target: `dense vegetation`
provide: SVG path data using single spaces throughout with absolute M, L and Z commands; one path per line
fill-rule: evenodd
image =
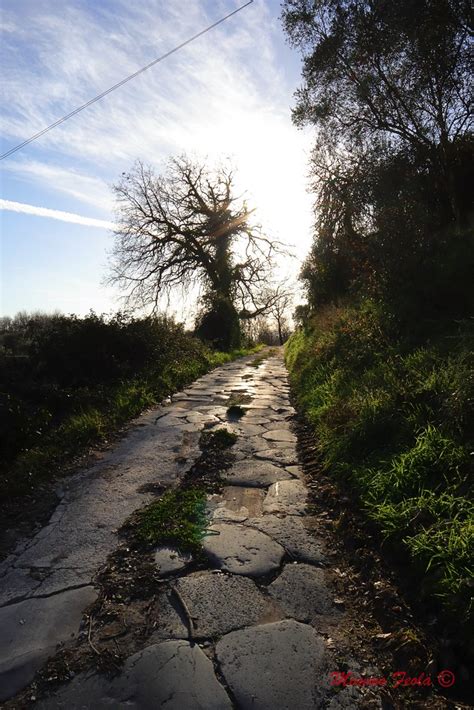
M 452 617 L 466 619 L 472 615 L 474 516 L 472 489 L 474 381 L 472 371 L 474 292 L 471 281 L 474 272 L 473 141 L 469 81 L 470 3 L 447 0 L 402 0 L 396 3 L 372 3 L 361 0 L 286 0 L 282 17 L 290 40 L 303 54 L 303 83 L 296 96 L 295 123 L 317 127 L 317 139 L 311 163 L 315 200 L 314 243 L 301 272 L 308 300 L 296 313 L 300 328 L 287 345 L 287 359 L 296 393 L 317 434 L 322 466 L 350 489 L 390 545 L 404 556 L 407 573 L 419 586 L 421 596 Z
M 66 462 L 92 445 L 104 440 L 113 431 L 146 408 L 158 402 L 214 367 L 247 352 L 242 350 L 225 353 L 212 351 L 199 340 L 184 331 L 183 326 L 163 317 L 131 318 L 118 314 L 110 320 L 92 313 L 84 318 L 59 315 L 20 315 L 13 319 L 3 318 L 0 331 L 0 427 L 2 434 L 0 446 L 0 487 L 2 499 L 27 493 Z
M 289 341 L 286 357 L 298 398 L 316 432 L 322 467 L 337 477 L 343 487 L 352 490 L 368 517 L 375 522 L 388 544 L 401 555 L 408 575 L 419 584 L 420 595 L 425 602 L 435 596 L 446 611 L 466 620 L 472 615 L 472 558 L 474 546 L 474 505 L 472 499 L 472 461 L 474 422 L 472 403 L 474 397 L 473 356 L 474 327 L 468 322 L 453 323 L 451 330 L 436 334 L 430 342 L 418 343 L 399 333 L 389 315 L 370 301 L 356 307 L 325 308 L 306 329 L 300 329 Z

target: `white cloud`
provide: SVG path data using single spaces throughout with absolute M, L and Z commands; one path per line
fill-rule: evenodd
M 108 221 L 92 218 L 68 212 L 46 208 L 8 200 L 4 199 L 0 199 L 0 210 L 12 211 L 15 212 L 49 218 L 85 226 L 97 227 L 107 229 L 114 229 L 113 223 Z
M 300 259 L 309 251 L 312 200 L 306 192 L 306 167 L 310 138 L 291 125 L 290 114 L 294 84 L 281 60 L 282 40 L 278 17 L 279 5 L 273 0 L 255 0 L 253 4 L 204 36 L 5 161 L 9 177 L 30 181 L 36 190 L 39 184 L 99 209 L 104 217 L 113 218 L 109 186 L 139 157 L 159 170 L 170 155 L 186 152 L 215 159 L 230 155 L 238 172 L 239 188 L 248 190 L 264 229 L 278 238 L 296 245 Z M 9 30 L 3 43 L 4 83 L 4 135 L 9 138 L 4 150 L 18 143 L 240 5 L 242 0 L 218 0 L 209 4 L 202 0 L 149 0 L 131 5 L 127 0 L 91 4 L 83 0 L 51 0 L 47 3 L 25 0 L 3 15 Z M 29 22 L 21 22 L 20 7 L 27 6 Z

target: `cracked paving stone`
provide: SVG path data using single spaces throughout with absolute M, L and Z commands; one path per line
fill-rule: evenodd
M 55 594 L 68 589 L 81 586 L 85 586 L 91 583 L 92 578 L 94 574 L 92 570 L 84 569 L 79 570 L 73 569 L 50 568 L 47 575 L 32 595 L 34 597 Z
M 73 639 L 78 632 L 84 609 L 96 600 L 98 594 L 91 585 L 79 589 L 66 591 L 49 597 L 29 599 L 0 609 L 0 626 L 2 638 L 2 645 L 0 649 L 0 701 L 5 700 L 12 696 L 32 679 L 36 671 L 40 668 L 47 658 L 55 653 L 57 644 Z
M 287 447 L 287 448 L 278 449 L 272 448 L 266 448 L 256 451 L 255 456 L 258 459 L 274 461 L 276 463 L 286 467 L 297 464 L 298 460 L 296 449 Z
M 327 586 L 325 573 L 323 569 L 304 564 L 293 563 L 286 565 L 283 571 L 279 576 L 268 588 L 269 594 L 278 602 L 288 615 L 302 622 L 312 622 L 316 620 L 318 615 L 330 613 L 333 608 L 332 599 Z
M 323 562 L 325 558 L 321 543 L 310 533 L 311 523 L 315 519 L 309 516 L 300 517 L 294 516 L 277 517 L 276 515 L 267 514 L 256 518 L 250 518 L 246 521 L 246 525 L 257 528 L 271 537 L 286 549 L 291 557 L 301 561 L 316 564 Z
M 180 553 L 177 549 L 165 546 L 157 548 L 154 554 L 154 561 L 159 569 L 158 576 L 163 577 L 181 570 L 189 564 L 192 560 L 192 555 Z
M 223 637 L 216 647 L 216 654 L 223 675 L 235 699 L 239 710 L 295 710 L 312 710 L 319 707 L 326 690 L 319 685 L 326 672 L 325 648 L 323 640 L 312 627 L 293 620 L 285 620 L 232 632 Z
M 280 513 L 288 515 L 304 515 L 306 508 L 307 494 L 307 490 L 304 484 L 300 480 L 293 479 L 278 482 L 272 485 L 269 489 L 263 505 L 263 511 L 266 513 Z
M 288 429 L 279 429 L 274 429 L 266 432 L 262 434 L 262 437 L 267 440 L 275 442 L 285 442 L 296 443 L 296 436 Z
M 263 595 L 252 580 L 246 577 L 213 572 L 199 572 L 179 579 L 176 585 L 187 606 L 194 623 L 194 629 L 193 636 L 197 639 L 212 638 L 224 635 L 230 631 L 243 627 L 282 619 L 284 616 L 276 603 L 272 603 L 267 596 Z
M 204 552 L 215 566 L 231 573 L 256 577 L 267 574 L 279 568 L 284 554 L 284 548 L 259 530 L 237 524 L 219 523 L 208 527 L 210 534 L 205 537 L 203 543 Z
M 246 520 L 250 516 L 254 517 L 263 514 L 262 506 L 265 496 L 265 492 L 261 489 L 253 487 L 236 486 L 232 485 L 223 487 L 221 493 L 210 495 L 207 502 L 207 510 L 211 518 L 215 523 L 218 520 Z
M 19 600 L 24 597 L 32 595 L 35 590 L 40 586 L 41 581 L 30 577 L 29 570 L 19 569 L 11 569 L 1 578 L 0 601 L 0 607 L 15 600 Z
M 247 460 L 236 462 L 224 475 L 230 485 L 240 486 L 267 487 L 278 481 L 292 478 L 291 474 L 279 467 L 267 461 L 259 460 Z
M 173 640 L 149 646 L 127 659 L 120 674 L 111 680 L 97 674 L 80 674 L 67 686 L 45 701 L 35 704 L 41 710 L 80 710 L 94 708 L 94 710 L 128 708 L 139 710 L 156 710 L 161 707 L 170 710 L 232 710 L 232 704 L 226 692 L 215 676 L 213 665 L 198 645 L 191 646 L 187 641 Z
M 189 634 L 186 620 L 178 602 L 170 590 L 166 590 L 157 594 L 151 614 L 152 619 L 151 624 L 154 631 L 148 641 L 149 645 L 165 640 L 174 639 L 188 639 Z

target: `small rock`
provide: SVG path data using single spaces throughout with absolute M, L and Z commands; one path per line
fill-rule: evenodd
M 192 555 L 188 553 L 186 554 L 180 553 L 177 549 L 165 546 L 157 548 L 154 554 L 154 560 L 159 569 L 159 576 L 162 577 L 176 572 L 182 569 L 192 561 Z

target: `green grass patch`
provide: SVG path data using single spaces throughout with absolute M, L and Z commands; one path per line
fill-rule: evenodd
M 150 546 L 164 545 L 169 544 L 183 552 L 199 552 L 207 524 L 207 519 L 205 514 L 206 494 L 202 488 L 181 488 L 167 491 L 162 497 L 137 513 L 135 524 L 135 533 L 138 540 Z
M 367 517 L 375 522 L 386 542 L 404 556 L 407 571 L 419 586 L 421 599 L 452 619 L 471 619 L 474 611 L 472 600 L 474 507 L 472 481 L 474 419 L 473 415 L 474 387 L 472 346 L 474 341 L 470 322 L 437 324 L 436 334 L 429 343 L 398 336 L 389 317 L 375 304 L 367 302 L 358 307 L 335 309 L 314 319 L 310 327 L 298 330 L 289 340 L 284 354 L 297 400 L 314 427 L 323 468 L 351 487 Z
M 245 415 L 246 411 L 245 409 L 240 406 L 241 405 L 235 404 L 237 405 L 232 405 L 227 408 L 227 412 L 226 413 L 228 418 L 232 420 L 237 420 L 241 418 Z
M 237 440 L 237 436 L 235 433 L 231 432 L 224 428 L 220 428 L 213 431 L 203 431 L 200 437 L 200 445 L 201 449 L 209 450 L 214 449 L 220 450 L 226 449 L 234 445 Z

